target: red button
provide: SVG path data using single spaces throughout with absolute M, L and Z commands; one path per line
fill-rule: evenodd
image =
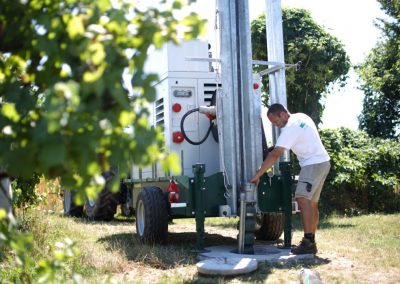
M 177 131 L 178 132 L 173 132 L 173 142 L 176 143 L 182 143 L 184 140 L 183 134 L 181 132 Z
M 255 90 L 259 88 L 259 84 L 257 83 L 253 83 L 253 89 L 255 89 Z
M 180 104 L 179 103 L 175 103 L 174 105 L 173 103 L 172 110 L 175 112 L 180 112 L 182 108 Z

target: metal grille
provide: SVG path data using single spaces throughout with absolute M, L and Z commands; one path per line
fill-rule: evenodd
M 157 100 L 155 104 L 156 122 L 156 126 L 164 128 L 165 123 L 164 120 L 164 100 L 165 99 L 161 98 Z
M 221 84 L 213 83 L 204 83 L 204 103 L 207 105 L 211 105 L 212 97 L 215 92 L 216 89 L 221 87 L 222 86 Z

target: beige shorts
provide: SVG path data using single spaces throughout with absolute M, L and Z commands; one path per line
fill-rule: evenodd
M 299 175 L 299 179 L 297 185 L 295 193 L 295 198 L 299 197 L 303 197 L 312 201 L 317 202 L 319 201 L 320 196 L 323 185 L 328 174 L 331 166 L 329 161 L 321 163 L 309 165 L 302 167 Z

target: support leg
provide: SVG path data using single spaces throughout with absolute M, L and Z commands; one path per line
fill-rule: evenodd
M 291 175 L 290 164 L 286 162 L 282 162 L 280 165 L 280 170 L 282 174 L 282 185 L 283 205 L 283 209 L 285 217 L 284 238 L 284 248 L 291 248 L 292 236 L 292 179 Z
M 194 180 L 195 202 L 195 208 L 196 230 L 196 251 L 204 251 L 204 242 L 205 232 L 204 228 L 205 216 L 204 202 L 205 178 L 204 180 L 205 164 L 197 164 L 193 166 Z

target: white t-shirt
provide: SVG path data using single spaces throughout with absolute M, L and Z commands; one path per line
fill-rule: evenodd
M 330 158 L 322 143 L 315 124 L 311 118 L 305 114 L 301 113 L 290 114 L 289 120 L 286 125 L 281 129 L 281 133 L 275 145 L 290 150 L 294 152 L 298 159 L 301 167 L 308 165 L 322 163 L 330 160 Z

